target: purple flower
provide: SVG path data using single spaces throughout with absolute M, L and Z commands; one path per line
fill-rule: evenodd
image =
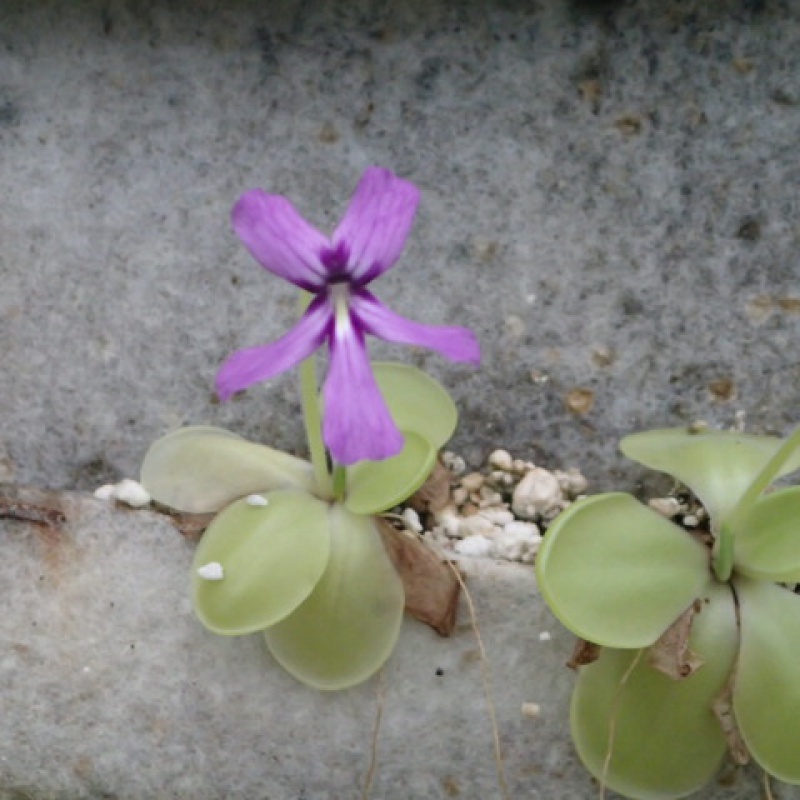
M 334 459 L 344 465 L 363 460 L 383 460 L 401 451 L 404 439 L 392 419 L 373 376 L 365 343 L 366 333 L 391 342 L 431 348 L 452 360 L 479 364 L 480 348 L 472 332 L 462 327 L 434 326 L 417 323 L 393 313 L 365 287 L 393 266 L 398 260 L 411 227 L 420 195 L 415 186 L 387 170 L 371 166 L 362 177 L 343 218 L 329 239 L 303 219 L 288 199 L 256 189 L 243 194 L 231 213 L 234 230 L 258 262 L 266 269 L 315 295 L 305 314 L 289 332 L 272 344 L 238 350 L 223 363 L 216 378 L 217 393 L 224 401 L 238 391 L 283 372 L 311 355 L 327 341 L 329 349 L 329 366 L 323 388 L 324 407 L 323 438 Z

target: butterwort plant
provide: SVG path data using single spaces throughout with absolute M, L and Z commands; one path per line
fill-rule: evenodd
M 451 399 L 439 382 L 412 366 L 369 361 L 366 337 L 433 349 L 453 361 L 479 364 L 480 346 L 471 331 L 462 327 L 427 325 L 404 318 L 383 305 L 367 287 L 398 262 L 420 201 L 417 187 L 383 168 L 367 168 L 338 227 L 328 237 L 306 221 L 288 199 L 256 189 L 243 194 L 232 211 L 233 229 L 261 267 L 298 287 L 301 316 L 296 325 L 277 341 L 237 351 L 222 364 L 215 382 L 221 400 L 294 367 L 299 367 L 303 413 L 310 454 L 309 462 L 215 427 L 191 426 L 169 433 L 151 446 L 142 464 L 141 481 L 156 501 L 186 513 L 218 512 L 197 546 L 192 569 L 193 603 L 199 619 L 210 630 L 221 635 L 244 635 L 262 631 L 271 655 L 296 678 L 317 689 L 342 689 L 363 681 L 379 669 L 391 653 L 398 638 L 404 605 L 403 586 L 382 544 L 375 516 L 408 498 L 432 472 L 438 451 L 455 430 L 458 415 Z M 327 350 L 327 369 L 320 393 L 317 378 L 317 353 Z
M 800 429 L 785 440 L 733 432 L 687 429 L 662 429 L 632 435 L 621 440 L 622 453 L 641 464 L 669 474 L 693 491 L 709 515 L 709 530 L 701 537 L 625 494 L 608 492 L 571 505 L 550 527 L 537 557 L 536 574 L 543 596 L 562 623 L 581 638 L 602 646 L 598 660 L 581 667 L 571 703 L 571 731 L 580 759 L 602 784 L 629 798 L 679 798 L 697 790 L 713 777 L 729 750 L 737 764 L 753 759 L 769 774 L 788 783 L 800 784 L 800 594 L 800 486 L 773 488 L 774 481 L 800 467 Z

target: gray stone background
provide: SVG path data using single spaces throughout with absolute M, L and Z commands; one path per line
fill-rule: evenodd
M 259 268 L 229 230 L 229 210 L 240 193 L 255 186 L 286 194 L 317 225 L 332 230 L 365 166 L 383 164 L 419 184 L 424 196 L 401 264 L 373 287 L 398 312 L 428 322 L 470 325 L 481 338 L 485 361 L 478 372 L 400 348 L 375 346 L 374 354 L 420 363 L 448 384 L 463 411 L 454 447 L 475 464 L 497 445 L 550 466 L 581 465 L 597 488 L 631 482 L 615 443 L 627 431 L 700 419 L 727 426 L 741 408 L 753 430 L 786 432 L 798 419 L 800 296 L 798 273 L 800 157 L 800 8 L 789 0 L 576 2 L 567 0 L 282 2 L 7 2 L 0 7 L 0 353 L 4 473 L 22 483 L 86 489 L 110 479 L 135 475 L 148 442 L 183 422 L 219 424 L 257 440 L 299 452 L 304 448 L 294 376 L 281 377 L 222 407 L 211 396 L 215 368 L 235 348 L 274 340 L 293 322 L 294 290 Z M 576 415 L 565 402 L 575 388 L 593 392 L 592 410 Z
M 395 310 L 423 321 L 471 325 L 482 339 L 485 365 L 477 373 L 424 354 L 377 346 L 374 353 L 420 363 L 446 382 L 463 410 L 454 447 L 476 464 L 497 445 L 552 467 L 579 465 L 598 488 L 631 485 L 640 477 L 616 453 L 616 438 L 630 430 L 702 419 L 728 426 L 742 409 L 752 430 L 784 432 L 797 422 L 800 319 L 798 189 L 800 185 L 800 7 L 790 0 L 424 1 L 39 2 L 0 3 L 0 480 L 88 490 L 108 480 L 135 475 L 148 442 L 180 423 L 212 423 L 296 452 L 304 449 L 294 377 L 279 378 L 222 407 L 211 398 L 214 370 L 233 349 L 275 339 L 293 322 L 292 289 L 259 269 L 230 232 L 228 212 L 241 192 L 255 186 L 286 194 L 317 225 L 331 230 L 365 166 L 383 164 L 419 184 L 424 197 L 404 258 L 374 289 Z M 0 770 L 5 798 L 162 797 L 359 796 L 374 716 L 374 684 L 333 697 L 309 692 L 266 662 L 256 636 L 234 642 L 205 634 L 190 614 L 184 583 L 190 549 L 163 520 L 116 510 L 76 494 L 69 536 L 51 540 L 36 527 L 4 521 L 0 545 L 6 609 L 0 620 Z M 564 711 L 573 676 L 560 669 L 571 642 L 536 599 L 531 570 L 482 564 L 472 585 L 494 675 L 500 728 L 513 796 L 587 798 L 596 792 L 568 745 Z M 390 667 L 375 798 L 451 796 L 451 774 L 463 797 L 496 797 L 483 700 L 469 625 L 449 643 L 410 623 Z M 732 790 L 717 785 L 702 797 L 755 797 L 761 776 L 751 768 Z M 576 388 L 593 393 L 592 408 L 576 414 L 566 402 Z M 518 708 L 527 699 L 542 703 L 542 720 L 522 720 Z M 549 645 L 534 634 L 553 629 Z

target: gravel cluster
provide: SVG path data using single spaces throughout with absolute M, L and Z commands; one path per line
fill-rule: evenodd
M 542 533 L 557 515 L 585 492 L 588 484 L 584 476 L 576 469 L 550 471 L 527 461 L 516 459 L 506 450 L 494 450 L 481 471 L 467 473 L 463 459 L 450 452 L 443 453 L 442 459 L 451 476 L 449 500 L 442 508 L 420 515 L 411 508 L 404 509 L 401 514 L 404 525 L 410 530 L 430 538 L 440 547 L 466 556 L 485 557 L 532 564 L 542 538 Z

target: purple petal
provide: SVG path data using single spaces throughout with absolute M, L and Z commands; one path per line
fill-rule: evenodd
M 398 454 L 403 446 L 403 437 L 394 422 L 373 376 L 365 345 L 363 334 L 352 326 L 349 319 L 336 321 L 336 329 L 330 343 L 330 363 L 323 389 L 324 405 L 323 438 L 336 462 L 346 465 L 363 460 L 382 460 Z
M 216 377 L 216 390 L 221 400 L 226 401 L 236 392 L 274 376 L 292 367 L 309 356 L 319 348 L 329 334 L 332 321 L 332 310 L 326 298 L 318 298 L 312 302 L 305 314 L 289 332 L 272 344 L 243 349 L 235 352 L 221 365 Z
M 291 203 L 282 196 L 268 194 L 259 188 L 246 193 L 238 200 L 232 212 L 232 221 L 235 232 L 258 262 L 269 271 L 309 291 L 318 291 L 325 283 L 327 271 L 320 261 L 320 254 L 331 245 L 326 237 L 303 219 Z
M 394 313 L 369 292 L 363 289 L 353 293 L 350 299 L 351 313 L 362 327 L 365 332 L 390 342 L 424 347 L 438 352 L 450 360 L 470 363 L 477 366 L 480 362 L 480 347 L 474 334 L 468 328 L 452 326 L 437 326 L 418 323 Z
M 398 177 L 388 170 L 371 166 L 364 173 L 351 200 L 345 215 L 332 236 L 332 250 L 347 256 L 347 273 L 353 283 L 358 286 L 366 284 L 392 267 L 401 253 L 413 222 L 419 198 L 419 192 L 413 184 Z

